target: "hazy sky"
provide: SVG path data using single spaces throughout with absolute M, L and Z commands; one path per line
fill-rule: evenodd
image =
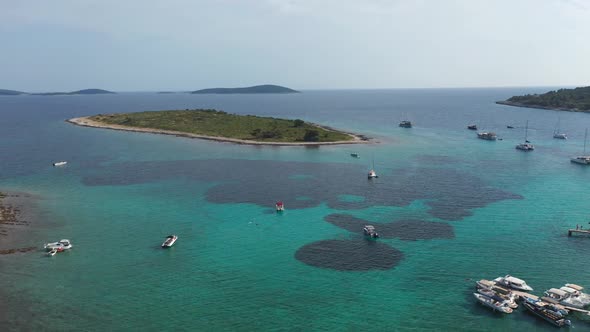
M 590 85 L 590 0 L 248 0 L 0 0 L 0 88 L 30 91 L 56 91 L 95 87 L 119 91 L 164 90 L 187 90 L 220 86 L 229 87 L 271 83 L 302 89 L 451 87 Z

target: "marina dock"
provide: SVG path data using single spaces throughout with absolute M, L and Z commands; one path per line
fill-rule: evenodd
M 568 236 L 573 236 L 571 235 L 578 233 L 576 234 L 581 234 L 590 235 L 590 230 L 578 229 L 569 229 L 568 232 Z

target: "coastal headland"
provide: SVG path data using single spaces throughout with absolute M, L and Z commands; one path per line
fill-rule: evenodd
M 365 144 L 372 141 L 363 135 L 350 133 L 324 126 L 299 120 L 292 120 L 244 115 L 229 114 L 222 111 L 197 109 L 199 110 L 178 110 L 98 115 L 68 119 L 67 122 L 81 126 L 118 130 L 169 135 L 241 144 L 258 145 L 291 146 L 311 146 L 345 144 Z
M 520 107 L 544 109 L 561 111 L 582 112 L 590 112 L 590 86 L 586 87 L 580 87 L 573 89 L 561 89 L 541 94 L 530 94 L 519 96 L 514 96 L 504 101 L 496 101 L 497 104 Z

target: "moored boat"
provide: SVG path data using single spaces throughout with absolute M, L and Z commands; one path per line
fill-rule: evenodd
M 467 126 L 467 129 L 472 130 L 476 130 L 478 129 L 476 124 L 471 124 Z
M 376 178 L 378 177 L 376 173 L 372 168 L 368 173 L 368 179 Z
M 177 241 L 178 237 L 177 235 L 168 235 L 165 240 L 162 244 L 161 247 L 164 248 L 168 248 L 172 247 L 175 243 Z
M 497 283 L 497 284 L 508 287 L 514 289 L 527 292 L 528 291 L 532 291 L 533 289 L 529 286 L 528 286 L 524 280 L 508 275 L 504 276 L 506 277 L 499 277 L 493 280 Z
M 494 300 L 494 299 L 481 294 L 475 293 L 473 293 L 474 297 L 476 298 L 478 302 L 494 310 L 494 311 L 498 311 L 504 313 L 512 313 L 513 309 L 509 307 L 507 303 L 499 301 Z
M 280 201 L 276 203 L 275 206 L 276 211 L 279 212 L 284 211 L 284 206 L 283 202 Z
M 53 249 L 52 249 L 49 251 L 47 253 L 48 256 L 55 256 L 53 255 L 57 254 L 58 250 L 55 248 Z
M 408 128 L 412 128 L 412 122 L 407 120 L 406 120 L 399 122 L 399 127 Z
M 360 158 L 359 154 L 357 153 L 351 153 L 350 156 L 354 158 Z
M 476 134 L 479 139 L 488 140 L 497 140 L 497 135 L 493 132 L 480 132 Z
M 559 309 L 555 305 L 549 304 L 545 302 L 526 297 L 523 303 L 524 307 L 532 313 L 546 321 L 558 327 L 570 326 L 572 322 L 564 317 L 568 314 L 567 310 Z
M 515 309 L 519 306 L 516 302 L 516 298 L 511 292 L 510 296 L 500 294 L 489 288 L 478 288 L 477 291 L 480 294 L 488 297 L 500 303 L 505 302 L 510 308 Z
M 570 159 L 571 162 L 583 165 L 590 165 L 590 155 L 586 155 L 586 146 L 588 133 L 588 129 L 586 129 L 585 132 L 583 155 L 574 157 Z
M 534 145 L 527 140 L 528 134 L 528 122 L 527 120 L 525 127 L 525 133 L 524 142 L 522 143 L 517 144 L 515 148 L 519 150 L 526 151 L 533 151 L 534 149 Z
M 363 233 L 367 236 L 368 236 L 372 238 L 378 238 L 379 236 L 379 235 L 376 231 L 374 226 L 370 225 L 365 225 L 363 229 Z
M 62 166 L 67 164 L 67 161 L 57 161 L 59 162 L 55 162 L 54 161 L 53 166 Z
M 72 245 L 70 241 L 66 239 L 59 240 L 61 241 L 50 243 L 46 243 L 43 247 L 49 251 L 53 249 L 57 249 L 58 251 L 63 250 L 68 250 L 72 248 Z

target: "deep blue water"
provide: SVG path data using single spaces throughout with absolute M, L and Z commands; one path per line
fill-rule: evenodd
M 493 103 L 518 94 L 544 92 L 549 88 L 508 88 L 504 89 L 442 89 L 311 91 L 288 95 L 211 95 L 128 93 L 90 96 L 30 96 L 0 97 L 0 190 L 33 193 L 38 217 L 31 223 L 31 235 L 17 239 L 23 247 L 67 237 L 76 245 L 72 251 L 49 259 L 40 252 L 0 256 L 0 289 L 9 304 L 0 315 L 0 329 L 19 330 L 171 330 L 175 328 L 189 330 L 385 330 L 463 330 L 468 331 L 554 329 L 520 309 L 503 318 L 474 303 L 472 281 L 511 273 L 528 281 L 539 296 L 543 290 L 570 282 L 590 286 L 585 254 L 590 238 L 567 238 L 566 229 L 587 220 L 590 169 L 569 163 L 569 157 L 582 152 L 584 131 L 590 124 L 590 114 L 508 107 Z M 368 135 L 380 143 L 353 146 L 293 147 L 246 146 L 166 136 L 77 127 L 63 121 L 69 118 L 94 114 L 189 108 L 214 108 L 233 113 L 300 119 Z M 480 141 L 465 125 L 476 122 L 481 129 L 495 131 L 502 140 L 494 142 Z M 360 231 L 365 223 L 373 223 L 383 236 L 377 241 L 366 241 Z M 537 148 L 529 154 L 513 149 L 524 139 L 525 121 L 529 122 L 528 137 Z M 179 242 L 172 250 L 163 251 L 157 246 L 169 232 L 179 234 Z M 564 141 L 551 138 L 557 120 L 570 139 Z M 576 330 L 590 329 L 589 320 L 577 315 L 573 319 Z M 274 201 L 283 200 L 288 210 L 280 216 L 273 212 Z M 381 177 L 370 182 L 365 176 L 372 163 Z M 416 126 L 408 130 L 396 126 L 401 119 L 410 119 Z M 53 168 L 52 161 L 68 160 L 67 167 Z M 350 152 L 360 153 L 361 159 L 350 158 Z

